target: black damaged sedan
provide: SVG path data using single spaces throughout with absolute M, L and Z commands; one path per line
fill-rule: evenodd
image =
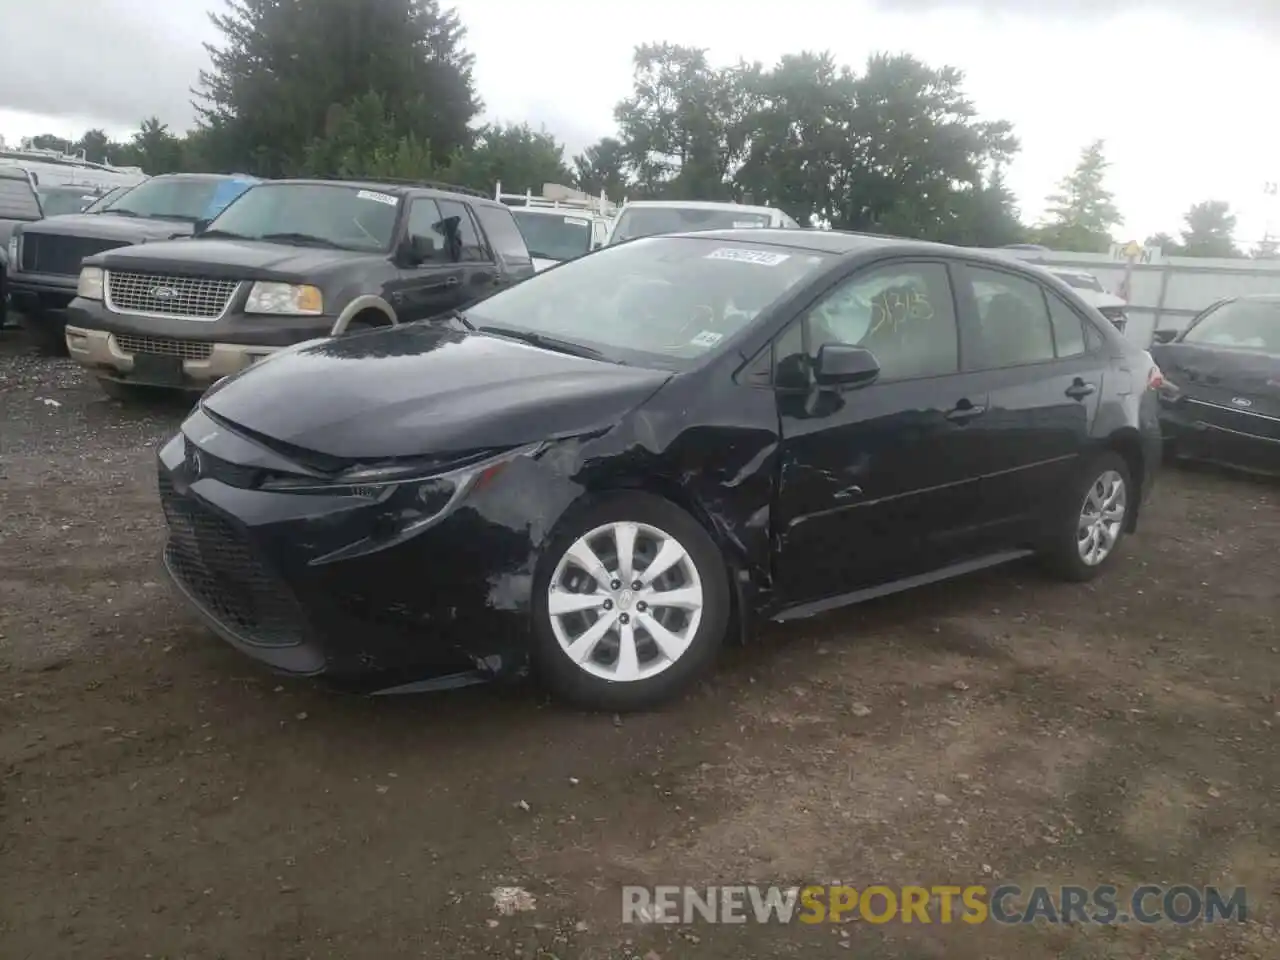
M 1251 472 L 1280 476 L 1280 295 L 1229 298 L 1214 304 L 1194 319 L 1183 332 L 1159 331 L 1152 352 L 1166 380 L 1161 391 L 1161 421 L 1169 452 L 1176 457 L 1213 461 Z
M 487 298 L 462 315 L 289 348 L 214 386 L 159 455 L 160 494 L 169 529 L 164 561 L 178 588 L 213 629 L 243 652 L 281 671 L 358 682 L 372 690 L 423 690 L 536 671 L 557 694 L 605 710 L 636 708 L 667 698 L 708 668 L 726 636 L 745 638 L 759 619 L 789 620 L 1036 553 L 1069 580 L 1088 580 L 1112 561 L 1160 467 L 1156 367 L 1062 282 L 1004 259 L 949 247 L 824 231 L 736 230 L 644 239 L 603 249 Z

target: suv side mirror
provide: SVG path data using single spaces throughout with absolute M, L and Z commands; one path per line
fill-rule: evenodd
M 439 259 L 440 252 L 431 237 L 416 234 L 408 236 L 401 245 L 400 254 L 402 260 L 410 266 L 418 266 Z
M 1153 334 L 1153 341 L 1158 344 L 1167 344 L 1173 342 L 1178 335 L 1178 331 L 1165 329 L 1163 330 L 1156 330 Z
M 871 383 L 878 377 L 880 370 L 878 362 L 871 352 L 861 347 L 838 343 L 827 343 L 820 347 L 814 372 L 815 381 L 821 386 L 863 386 Z

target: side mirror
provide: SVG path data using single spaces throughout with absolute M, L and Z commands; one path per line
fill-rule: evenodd
M 429 262 L 438 258 L 439 252 L 431 237 L 420 235 L 411 235 L 405 239 L 401 246 L 401 259 L 409 265 L 416 266 Z
M 199 236 L 207 230 L 212 220 L 208 218 L 203 218 L 196 221 L 193 228 L 193 236 Z
M 1158 344 L 1167 344 L 1173 342 L 1178 335 L 1179 331 L 1165 329 L 1163 330 L 1156 330 L 1153 334 L 1153 341 Z
M 817 384 L 824 386 L 862 386 L 871 383 L 878 377 L 880 370 L 878 362 L 871 352 L 861 347 L 837 343 L 826 343 L 819 350 L 814 374 Z

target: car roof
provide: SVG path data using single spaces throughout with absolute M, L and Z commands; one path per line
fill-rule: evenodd
M 666 235 L 695 238 L 731 240 L 737 242 L 765 244 L 777 247 L 838 255 L 857 254 L 879 249 L 896 248 L 903 254 L 953 256 L 990 264 L 1000 268 L 1028 266 L 1017 259 L 974 248 L 956 246 L 885 235 L 815 228 L 735 228 L 700 231 L 692 231 Z
M 30 182 L 28 173 L 25 168 L 16 165 L 0 164 L 0 178 L 20 180 Z
M 490 206 L 507 207 L 485 194 L 466 187 L 440 183 L 399 181 L 359 180 L 332 178 L 285 178 L 267 182 L 275 184 L 296 184 L 322 186 L 337 186 L 374 191 L 398 198 L 424 195 L 429 196 L 452 197 L 462 196 L 473 202 Z
M 777 214 L 782 212 L 779 208 L 726 202 L 698 201 L 628 201 L 623 208 L 667 208 L 713 210 L 735 210 L 743 212 L 763 214 Z

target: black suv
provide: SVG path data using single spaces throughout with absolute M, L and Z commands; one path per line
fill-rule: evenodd
M 25 169 L 10 165 L 0 165 L 0 328 L 4 325 L 7 314 L 9 259 L 16 246 L 12 239 L 13 234 L 19 226 L 42 219 L 43 212 L 34 181 Z
M 85 259 L 66 334 L 69 354 L 97 376 L 107 392 L 120 397 L 136 385 L 200 390 L 284 346 L 361 329 L 423 319 L 463 307 L 534 273 L 532 260 L 509 208 L 478 192 L 442 184 L 280 179 L 255 185 L 189 240 L 119 249 Z
M 16 228 L 10 248 L 10 286 L 14 304 L 21 312 L 34 342 L 47 353 L 65 353 L 63 310 L 75 296 L 82 258 L 108 249 L 192 235 L 197 223 L 218 213 L 258 179 L 241 175 L 171 174 L 151 178 L 84 212 L 55 216 Z

